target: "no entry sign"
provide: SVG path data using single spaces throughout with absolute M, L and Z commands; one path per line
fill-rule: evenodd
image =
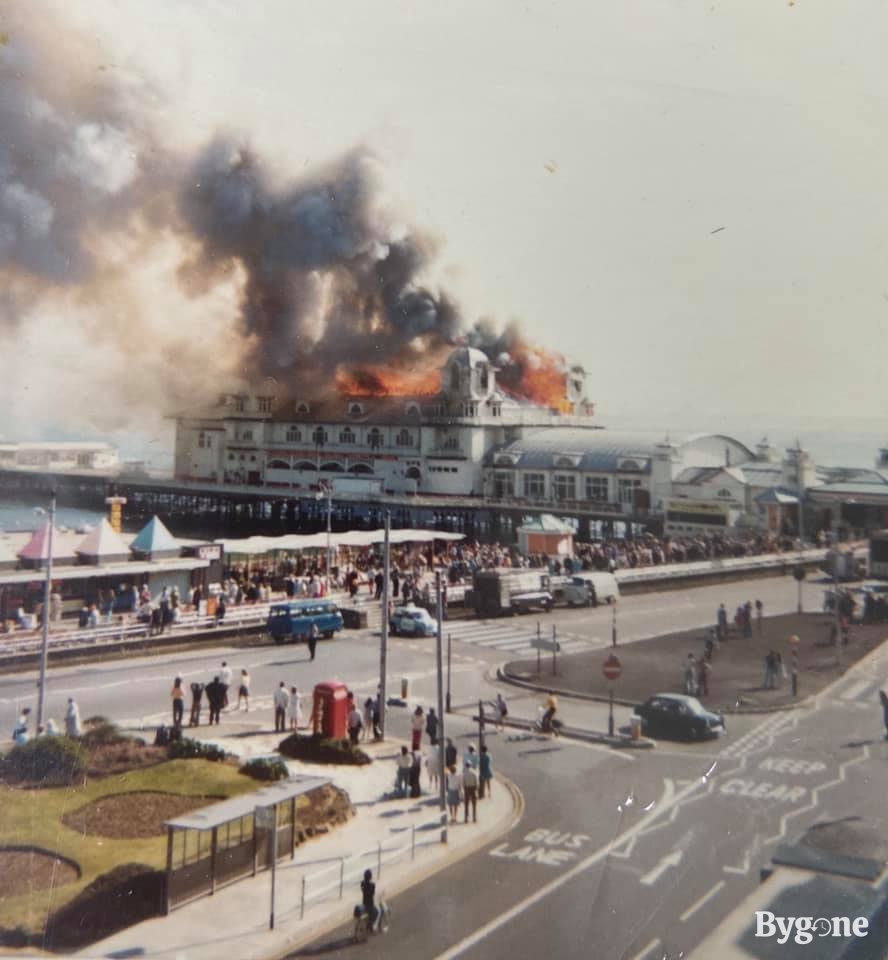
M 618 679 L 621 675 L 622 671 L 622 667 L 618 658 L 612 654 L 606 660 L 602 671 L 605 678 L 611 681 Z

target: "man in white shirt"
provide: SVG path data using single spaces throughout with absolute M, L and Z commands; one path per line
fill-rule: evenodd
M 274 692 L 275 720 L 275 732 L 286 732 L 286 714 L 290 700 L 290 696 L 283 681 L 281 681 L 279 688 Z

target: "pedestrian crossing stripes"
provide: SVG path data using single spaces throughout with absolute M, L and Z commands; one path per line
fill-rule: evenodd
M 456 620 L 445 621 L 443 630 L 445 641 L 449 638 L 453 641 L 472 645 L 487 651 L 501 652 L 510 656 L 535 656 L 537 652 L 534 644 L 538 638 L 549 643 L 552 639 L 552 624 L 542 622 L 539 634 L 534 621 L 524 622 L 506 619 L 500 621 Z M 583 638 L 567 632 L 556 631 L 556 639 L 559 645 L 558 655 L 566 655 L 603 647 L 611 642 L 602 638 Z M 367 607 L 368 619 L 368 628 L 378 632 L 381 628 L 381 608 L 376 604 Z M 551 656 L 551 650 L 540 650 L 541 656 Z M 420 643 L 430 638 L 416 638 Z

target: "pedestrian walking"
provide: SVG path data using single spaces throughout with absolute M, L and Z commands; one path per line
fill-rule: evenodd
M 285 683 L 281 681 L 278 688 L 274 693 L 273 699 L 275 711 L 275 732 L 286 732 L 286 719 L 287 711 L 290 701 L 290 695 L 287 690 Z
M 693 653 L 689 653 L 686 660 L 684 677 L 685 689 L 685 693 L 690 696 L 696 696 L 697 690 L 697 666 L 696 659 Z
M 220 681 L 219 677 L 215 676 L 212 682 L 206 685 L 205 690 L 207 698 L 209 710 L 209 725 L 220 723 L 220 715 L 224 701 L 224 688 Z
M 65 732 L 68 737 L 80 737 L 82 731 L 79 707 L 74 699 L 69 697 L 65 715 Z
M 426 733 L 428 734 L 430 743 L 433 746 L 438 744 L 438 718 L 434 708 L 430 706 L 426 720 Z
M 314 661 L 315 657 L 317 644 L 319 637 L 319 631 L 317 625 L 313 623 L 307 641 L 311 661 Z
M 412 738 L 411 749 L 416 750 L 420 748 L 422 735 L 425 724 L 425 717 L 421 706 L 417 706 L 411 719 L 411 726 Z
M 437 789 L 440 781 L 440 745 L 431 745 L 426 756 L 426 766 L 431 791 Z
M 382 717 L 381 694 L 377 692 L 377 696 L 373 700 L 373 711 L 372 724 L 374 740 L 382 740 L 382 734 L 381 719 Z
M 705 697 L 709 697 L 709 680 L 712 667 L 705 657 L 698 662 L 698 682 L 699 694 Z
M 374 707 L 372 698 L 368 697 L 364 703 L 364 738 L 369 739 L 373 734 L 373 729 Z
M 397 758 L 395 791 L 399 797 L 405 797 L 409 786 L 410 776 L 410 772 L 412 765 L 412 757 L 406 746 L 402 746 L 401 751 Z
M 21 746 L 28 742 L 30 737 L 29 728 L 31 711 L 31 707 L 24 707 L 19 716 L 13 731 L 13 740 L 16 746 Z
M 409 775 L 410 793 L 410 797 L 414 799 L 421 797 L 421 787 L 420 780 L 422 764 L 422 751 L 418 749 L 412 752 L 411 759 L 412 761 Z
M 723 640 L 727 638 L 728 628 L 728 618 L 726 609 L 724 603 L 720 603 L 717 613 L 717 631 L 719 639 Z
M 470 766 L 474 768 L 478 768 L 478 755 L 473 744 L 469 743 L 463 757 L 463 762 L 465 766 Z
M 215 624 L 217 627 L 221 625 L 226 613 L 226 605 L 224 596 L 221 592 L 217 597 L 215 616 Z
M 301 698 L 297 687 L 291 685 L 288 712 L 290 729 L 295 732 L 302 726 L 302 721 Z
M 362 714 L 356 703 L 352 700 L 352 705 L 347 720 L 347 726 L 349 738 L 352 745 L 358 745 L 363 724 Z
M 748 600 L 743 607 L 743 636 L 749 640 L 753 635 L 752 626 L 752 604 Z
M 456 766 L 458 751 L 452 739 L 448 737 L 446 740 L 445 751 L 445 767 L 449 769 Z
M 176 677 L 171 691 L 172 705 L 172 719 L 173 727 L 180 727 L 183 721 L 185 697 L 185 692 L 182 683 L 181 677 Z
M 224 688 L 223 708 L 227 708 L 229 705 L 229 697 L 228 693 L 232 678 L 232 671 L 228 666 L 226 661 L 222 661 L 219 677 L 220 682 Z
M 191 682 L 190 687 L 192 698 L 189 725 L 191 727 L 199 726 L 200 722 L 201 702 L 204 691 L 204 685 L 197 682 Z
M 755 604 L 755 609 L 758 636 L 763 636 L 763 603 L 760 599 L 756 599 Z
M 495 729 L 500 732 L 504 732 L 504 720 L 508 713 L 507 705 L 502 693 L 497 693 L 494 706 L 495 718 Z
M 465 765 L 462 776 L 462 783 L 464 799 L 465 819 L 465 823 L 469 823 L 469 811 L 471 806 L 473 822 L 477 822 L 478 776 L 478 772 L 473 765 Z
M 493 774 L 492 767 L 492 759 L 490 754 L 486 745 L 482 745 L 481 749 L 479 771 L 479 798 L 482 799 L 486 796 L 491 796 Z
M 242 669 L 238 694 L 238 704 L 237 709 L 240 710 L 242 701 L 245 701 L 245 708 L 248 713 L 249 709 L 249 700 L 250 676 L 247 669 Z
M 445 775 L 445 785 L 447 805 L 449 810 L 451 824 L 457 822 L 461 794 L 460 789 L 461 785 L 460 778 L 457 774 L 455 765 L 449 766 Z

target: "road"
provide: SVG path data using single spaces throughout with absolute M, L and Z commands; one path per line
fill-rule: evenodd
M 490 735 L 495 768 L 518 784 L 526 802 L 523 817 L 509 834 L 392 899 L 395 913 L 391 932 L 361 947 L 365 956 L 440 960 L 547 956 L 609 960 L 661 960 L 686 955 L 754 886 L 775 845 L 819 820 L 860 814 L 888 827 L 884 804 L 888 774 L 876 689 L 888 674 L 888 654 L 880 651 L 804 709 L 782 714 L 730 717 L 728 737 L 701 744 L 659 744 L 654 751 L 622 752 L 595 745 L 514 735 Z M 315 681 L 338 675 L 361 695 L 376 690 L 379 640 L 367 630 L 319 644 L 317 661 L 310 664 L 304 647 L 221 648 L 65 668 L 52 673 L 49 714 L 60 715 L 67 695 L 77 696 L 84 716 L 99 712 L 120 721 L 147 726 L 165 719 L 172 676 L 207 680 L 225 658 L 236 672 L 245 664 L 253 677 L 255 725 L 270 726 L 270 693 L 281 679 L 307 692 Z M 621 644 L 666 631 L 708 626 L 720 601 L 730 608 L 747 599 L 762 599 L 769 614 L 795 609 L 797 587 L 789 577 L 623 598 L 618 613 Z M 451 734 L 472 736 L 471 705 L 494 694 L 493 669 L 535 633 L 535 618 L 498 624 L 453 622 L 452 689 L 458 713 L 447 718 Z M 390 643 L 389 685 L 408 677 L 411 699 L 434 703 L 434 641 L 397 638 Z M 612 610 L 596 610 L 558 611 L 540 621 L 564 641 L 609 647 Z M 34 674 L 0 679 L 0 709 L 10 726 L 15 707 L 34 695 Z M 567 722 L 604 729 L 606 707 L 596 704 L 563 704 Z M 339 955 L 350 933 L 343 927 L 293 955 L 302 957 Z M 537 696 L 507 692 L 513 713 L 534 716 Z M 805 606 L 819 608 L 821 587 L 805 585 Z M 396 730 L 404 723 L 403 712 L 393 719 Z

